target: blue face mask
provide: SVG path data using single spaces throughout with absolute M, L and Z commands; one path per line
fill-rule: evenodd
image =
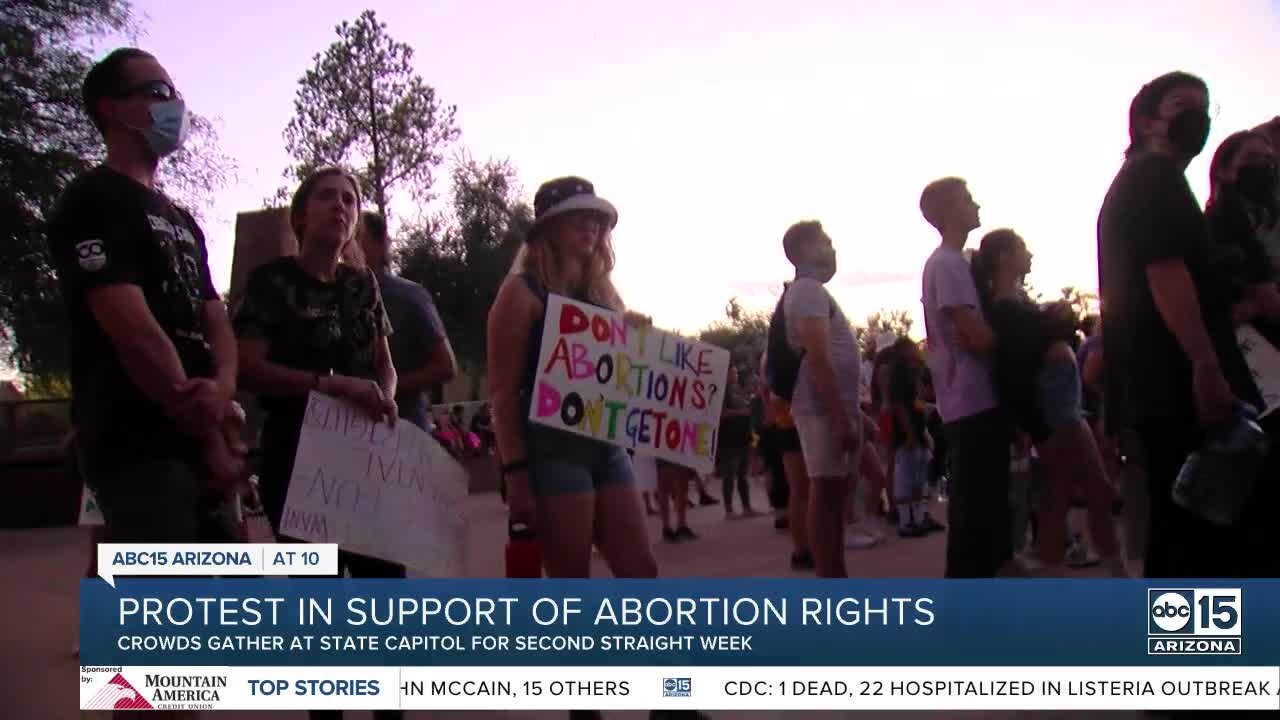
M 151 149 L 159 157 L 165 157 L 178 150 L 184 142 L 190 130 L 190 117 L 182 99 L 169 100 L 150 104 L 152 126 L 141 130 Z

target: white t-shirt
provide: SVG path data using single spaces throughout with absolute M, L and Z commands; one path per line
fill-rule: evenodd
M 787 326 L 788 342 L 798 352 L 801 348 L 799 328 L 802 319 L 817 318 L 830 319 L 830 351 L 841 398 L 852 422 L 860 418 L 859 405 L 861 366 L 861 354 L 851 326 L 838 304 L 821 283 L 811 278 L 798 278 L 788 287 L 783 308 Z M 824 416 L 829 415 L 812 379 L 811 360 L 807 354 L 802 361 L 790 410 L 794 416 Z

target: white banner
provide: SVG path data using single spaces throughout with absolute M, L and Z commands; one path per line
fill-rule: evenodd
M 309 399 L 280 528 L 281 537 L 335 544 L 346 550 L 399 563 L 430 577 L 457 577 L 465 575 L 466 522 L 460 505 L 468 490 L 465 471 L 436 440 L 412 424 L 399 419 L 394 427 L 374 421 L 348 402 L 313 392 Z
M 833 710 L 995 711 L 1000 710 L 1280 710 L 1280 667 L 1216 667 L 579 667 L 81 667 L 81 710 L 131 709 L 218 710 L 407 709 L 438 710 L 697 709 L 706 711 Z
M 626 324 L 622 314 L 552 294 L 548 299 L 539 362 L 534 384 L 530 421 L 653 456 L 706 473 L 712 472 L 729 359 L 725 349 L 649 327 L 633 327 Z
M 1264 407 L 1261 415 L 1266 416 L 1280 406 L 1280 351 L 1265 338 L 1251 325 L 1245 325 L 1237 328 L 1236 332 L 1238 344 L 1241 349 L 1260 394 L 1263 399 Z

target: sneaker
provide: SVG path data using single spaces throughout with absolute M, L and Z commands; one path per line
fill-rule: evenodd
M 663 540 L 669 543 L 674 543 L 678 542 L 678 538 L 676 534 L 672 529 L 668 528 L 663 528 L 662 533 Z
M 1044 567 L 1032 550 L 1024 550 L 1023 552 L 1015 554 L 1014 561 L 1023 572 L 1028 575 L 1034 575 L 1042 571 Z
M 814 570 L 815 564 L 811 552 L 807 551 L 793 551 L 791 558 L 791 566 L 794 571 Z
M 882 538 L 865 532 L 855 527 L 850 527 L 846 533 L 845 542 L 846 549 L 855 550 L 869 549 L 876 546 L 881 542 Z
M 946 530 L 946 526 L 932 518 L 930 514 L 925 513 L 922 521 L 919 526 L 926 534 Z
M 699 504 L 703 506 L 707 506 L 719 504 L 720 501 L 716 498 L 709 495 L 702 495 L 699 499 Z
M 1069 567 L 1078 569 L 1093 567 L 1100 564 L 1101 559 L 1093 549 L 1083 542 L 1076 542 L 1067 551 L 1065 557 L 1065 564 Z
M 700 537 L 692 531 L 688 526 L 681 526 L 675 530 L 675 536 L 679 541 L 690 540 L 696 540 Z

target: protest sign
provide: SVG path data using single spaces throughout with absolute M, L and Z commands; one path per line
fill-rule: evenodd
M 713 468 L 729 355 L 726 350 L 650 327 L 629 327 L 621 314 L 552 294 L 547 301 L 546 318 L 530 413 L 533 422 L 634 450 L 637 455 L 650 455 L 707 473 Z
M 307 541 L 338 544 L 341 549 L 396 562 L 429 576 L 455 577 L 464 575 L 465 520 L 460 507 L 467 490 L 466 472 L 430 435 L 402 419 L 393 427 L 373 420 L 347 401 L 311 392 L 306 412 L 280 528 L 281 536 Z
M 78 525 L 82 527 L 101 526 L 105 524 L 104 518 L 96 500 L 96 497 L 87 485 L 83 485 L 80 503 L 80 509 Z
M 1268 415 L 1280 406 L 1280 351 L 1250 324 L 1237 328 L 1237 340 L 1263 401 L 1262 417 Z

